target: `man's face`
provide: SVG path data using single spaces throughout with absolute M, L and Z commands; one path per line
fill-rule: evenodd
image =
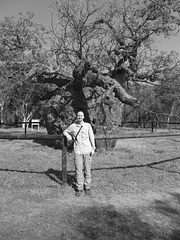
M 84 116 L 83 112 L 78 112 L 77 115 L 77 120 L 78 122 L 82 122 L 84 120 Z

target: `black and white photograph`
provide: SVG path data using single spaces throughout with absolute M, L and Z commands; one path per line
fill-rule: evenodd
M 0 0 L 0 240 L 180 240 L 180 0 Z

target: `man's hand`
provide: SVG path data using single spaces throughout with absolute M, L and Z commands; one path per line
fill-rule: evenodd
M 67 142 L 72 141 L 72 137 L 70 135 L 66 135 L 67 141 L 69 141 Z
M 63 132 L 63 133 L 66 138 L 68 142 L 72 140 L 72 136 L 70 134 L 66 133 Z
M 96 150 L 92 147 L 90 155 L 92 156 L 94 153 L 95 151 Z

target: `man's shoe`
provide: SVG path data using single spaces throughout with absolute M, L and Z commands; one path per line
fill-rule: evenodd
M 90 195 L 90 189 L 85 189 L 85 193 L 86 195 Z
M 83 191 L 81 190 L 77 190 L 75 194 L 76 197 L 82 196 L 81 195 Z

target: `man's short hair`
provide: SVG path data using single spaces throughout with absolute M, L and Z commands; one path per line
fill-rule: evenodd
M 82 111 L 78 111 L 77 114 L 78 116 L 78 114 L 82 114 L 84 117 L 84 113 Z

